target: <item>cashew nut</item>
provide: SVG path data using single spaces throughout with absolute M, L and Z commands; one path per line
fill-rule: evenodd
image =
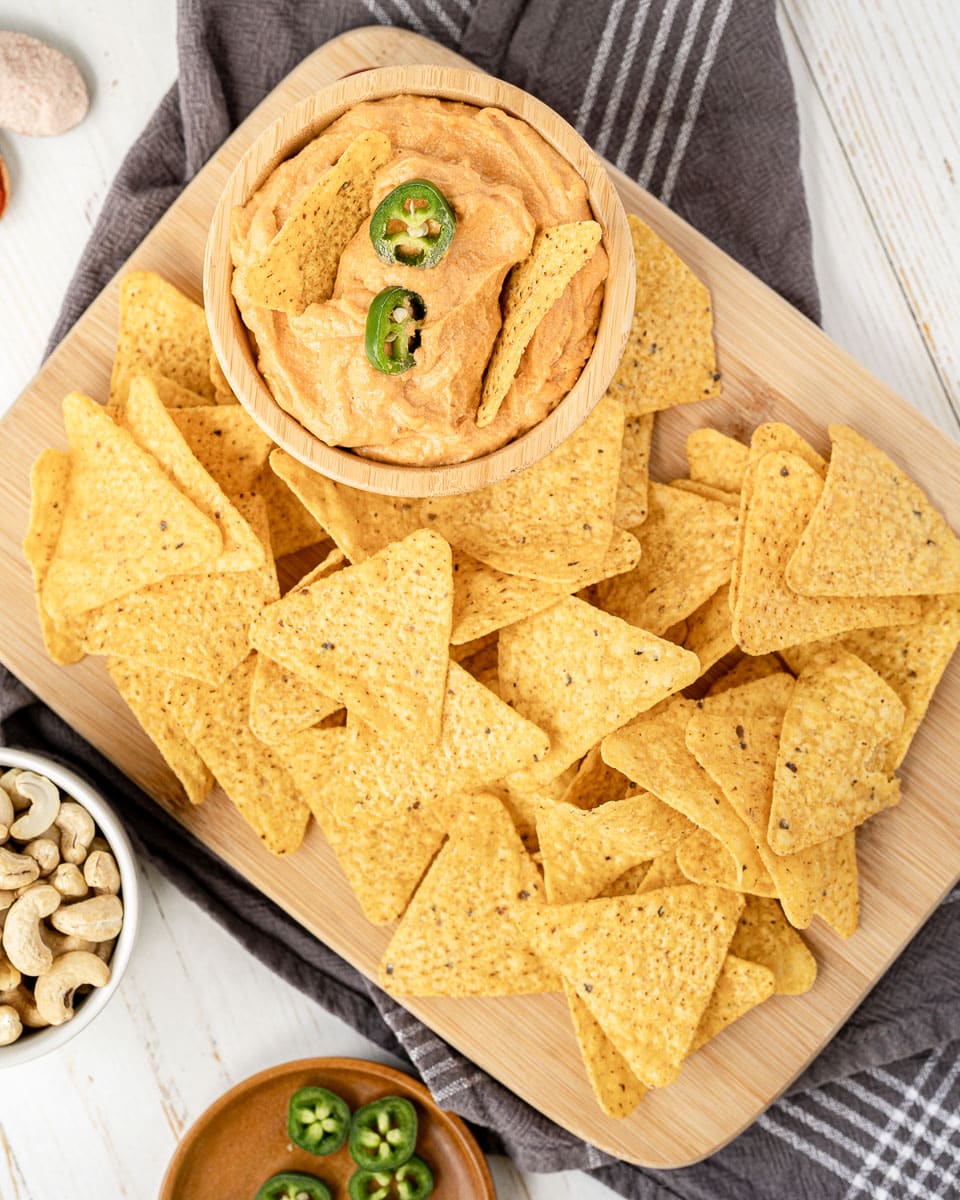
M 4 915 L 13 903 L 16 898 L 16 894 L 15 890 L 0 890 L 0 916 Z M 1 929 L 3 924 L 0 924 Z
M 121 884 L 120 872 L 113 854 L 108 851 L 94 850 L 88 856 L 83 867 L 83 875 L 86 882 L 95 894 L 108 894 L 115 895 L 119 892 Z
M 0 789 L 6 791 L 9 796 L 13 797 L 13 785 L 16 779 L 23 771 L 19 768 L 10 768 L 0 776 Z
M 93 952 L 105 962 L 109 963 L 112 957 L 118 938 L 113 938 L 97 944 Z
M 62 934 L 41 923 L 40 930 L 40 937 L 43 942 L 51 951 L 56 959 L 66 953 L 73 951 L 84 951 L 95 952 L 98 946 L 96 942 L 71 934 Z
M 71 801 L 61 803 L 59 813 L 54 823 L 60 831 L 60 846 L 62 859 L 66 862 L 82 865 L 95 835 L 95 824 L 91 815 L 78 803 Z
M 18 987 L 0 993 L 0 1006 L 10 1006 L 15 1009 L 23 1025 L 28 1028 L 41 1028 L 50 1024 L 40 1014 L 35 1004 L 33 996 L 29 990 L 21 983 Z
M 39 976 L 50 967 L 53 961 L 53 954 L 41 939 L 39 926 L 42 918 L 50 916 L 60 905 L 61 897 L 56 889 L 46 884 L 38 884 L 16 900 L 9 911 L 3 931 L 2 944 L 7 957 L 24 975 Z
M 0 950 L 0 991 L 5 991 L 17 987 L 21 981 L 21 973 L 6 957 Z
M 58 958 L 50 969 L 37 980 L 35 987 L 35 1002 L 40 1015 L 52 1025 L 61 1025 L 74 1016 L 73 1001 L 74 993 L 81 985 L 104 986 L 110 979 L 110 968 L 95 954 L 82 951 L 72 951 Z
M 0 847 L 0 889 L 13 891 L 27 884 L 31 884 L 38 878 L 40 871 L 39 863 L 30 856 L 18 854 L 5 847 Z
M 59 791 L 51 781 L 33 772 L 23 771 L 15 780 L 13 786 L 14 796 L 18 795 L 28 801 L 30 805 L 29 810 L 12 824 L 10 831 L 12 837 L 20 841 L 28 841 L 38 837 L 56 822 L 60 809 Z
M 65 898 L 76 899 L 85 897 L 88 892 L 88 886 L 80 867 L 71 863 L 60 863 L 50 875 L 47 880 Z
M 88 854 L 98 850 L 109 852 L 111 852 L 111 848 L 108 842 L 102 837 L 98 835 L 94 838 L 89 847 Z
M 119 897 L 112 895 L 100 895 L 60 908 L 51 916 L 51 923 L 57 931 L 68 934 L 74 934 L 95 942 L 101 942 L 117 936 L 122 926 L 123 916 L 123 907 Z
M 14 812 L 12 800 L 10 796 L 5 789 L 0 788 L 0 843 L 5 842 L 10 835 L 10 827 L 14 820 Z
M 0 1005 L 0 1046 L 9 1045 L 16 1041 L 22 1033 L 23 1026 L 17 1011 L 12 1005 Z
M 40 877 L 44 878 L 51 874 L 60 862 L 60 852 L 56 841 L 44 838 L 35 838 L 24 846 L 23 853 L 36 861 L 40 869 Z

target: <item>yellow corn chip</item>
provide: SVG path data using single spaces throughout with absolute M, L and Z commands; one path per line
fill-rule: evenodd
M 609 898 L 639 894 L 643 887 L 646 878 L 652 869 L 652 863 L 641 863 L 629 869 L 600 892 L 600 897 Z M 678 877 L 675 882 L 684 883 L 688 882 L 682 873 L 678 873 Z M 672 852 L 659 857 L 664 859 L 668 857 Z
M 583 221 L 547 227 L 536 234 L 529 257 L 512 270 L 505 283 L 502 296 L 503 323 L 495 340 L 485 375 L 476 421 L 477 427 L 485 427 L 493 422 L 515 378 L 523 355 L 541 322 L 563 293 L 571 280 L 592 256 L 602 237 L 602 227 L 595 221 Z
M 676 644 L 682 646 L 687 636 L 689 626 L 687 620 L 683 619 L 670 626 L 664 633 L 663 638 Z
M 566 585 L 547 583 L 507 574 L 481 563 L 458 551 L 454 556 L 454 599 L 452 637 L 454 643 L 470 640 L 534 615 L 564 599 L 569 593 Z M 615 529 L 607 551 L 596 572 L 583 581 L 586 586 L 629 570 L 637 565 L 640 555 L 640 546 L 636 538 L 623 530 Z
M 116 395 L 111 394 L 112 406 L 122 410 L 126 403 L 131 381 L 136 378 L 149 380 L 164 406 L 168 408 L 186 408 L 209 405 L 210 401 L 209 397 L 196 392 L 157 372 L 144 368 L 133 373 L 124 375 L 118 384 Z
M 31 568 L 42 635 L 47 653 L 55 663 L 67 665 L 80 661 L 84 656 L 82 644 L 82 618 L 66 619 L 56 622 L 41 603 L 41 594 L 50 563 L 55 553 L 63 519 L 70 473 L 70 456 L 63 451 L 47 450 L 40 454 L 31 469 L 31 504 L 28 530 L 23 545 L 24 555 Z
M 596 590 L 597 602 L 604 609 L 658 635 L 694 611 L 718 590 L 730 577 L 737 515 L 730 507 L 665 485 L 650 483 L 647 521 L 635 532 L 641 543 L 641 563 L 632 571 L 599 584 Z
M 422 529 L 361 563 L 339 571 L 311 587 L 292 592 L 265 610 L 250 629 L 251 645 L 311 683 L 326 695 L 344 705 L 386 737 L 415 739 L 424 746 L 436 745 L 440 737 L 452 612 L 452 560 L 449 546 L 435 534 Z
M 608 802 L 588 812 L 560 802 L 541 810 L 537 819 L 537 835 L 543 861 L 547 899 L 552 904 L 567 904 L 596 897 L 628 869 L 650 860 L 679 843 L 694 828 L 686 818 L 650 794 L 641 792 L 630 797 Z
M 501 571 L 576 588 L 582 580 L 595 573 L 608 550 L 613 531 L 613 516 L 623 432 L 623 411 L 620 403 L 602 399 L 584 423 L 550 455 L 509 479 L 468 494 L 427 500 L 420 511 L 425 525 L 441 533 L 455 548 Z
M 491 665 L 495 668 L 497 655 L 496 651 L 499 636 L 498 631 L 494 631 L 463 643 L 451 645 L 450 650 L 450 656 L 456 662 L 466 664 L 466 669 L 476 676 L 478 667 L 482 670 Z M 477 657 L 477 663 L 467 662 Z
M 204 468 L 231 497 L 254 490 L 273 445 L 271 440 L 239 405 L 229 407 L 205 405 L 197 408 L 171 410 L 171 416 L 190 448 Z
M 186 736 L 170 698 L 170 689 L 175 680 L 170 674 L 117 658 L 108 658 L 107 668 L 122 697 L 180 782 L 191 804 L 200 804 L 214 787 L 214 780 L 210 771 Z
M 676 849 L 676 863 L 682 873 L 689 881 L 705 886 L 716 886 L 759 896 L 775 897 L 776 890 L 768 872 L 764 870 L 761 876 L 750 880 L 746 887 L 740 878 L 736 861 L 730 851 L 715 837 L 705 829 L 699 828 L 684 839 Z
M 515 916 L 516 908 L 537 903 L 543 896 L 539 872 L 524 848 L 503 805 L 494 796 L 480 795 L 464 799 L 449 837 L 410 902 L 381 961 L 380 984 L 397 995 L 495 996 L 560 990 L 560 979 L 535 956 Z
M 402 540 L 421 527 L 418 502 L 409 499 L 388 497 L 351 488 L 327 479 L 279 449 L 271 453 L 270 466 L 352 563 L 359 563 L 392 543 Z
M 651 229 L 632 214 L 628 215 L 635 254 L 637 282 L 633 323 L 622 360 L 607 393 L 623 400 L 629 417 L 719 395 L 721 390 L 716 366 L 709 291 L 682 261 Z
M 604 760 L 716 837 L 732 854 L 738 866 L 737 882 L 740 888 L 751 887 L 766 874 L 754 842 L 741 816 L 735 811 L 718 786 L 687 751 L 684 738 L 687 725 L 699 708 L 696 702 L 674 697 L 668 703 L 640 717 L 603 740 L 601 747 Z
M 215 352 L 211 346 L 209 358 L 209 377 L 214 389 L 216 404 L 221 405 L 239 404 L 222 369 Z
M 774 674 L 783 674 L 783 664 L 773 653 L 759 656 L 743 655 L 733 668 L 713 683 L 706 694 L 710 696 L 718 695 L 735 687 L 739 687 Z
M 823 488 L 817 473 L 798 456 L 783 450 L 765 454 L 751 470 L 753 487 L 744 490 L 746 512 L 741 511 L 743 541 L 734 606 L 733 631 L 739 645 L 750 654 L 758 654 L 821 639 L 850 629 L 902 623 L 920 618 L 920 601 L 911 597 L 862 598 L 798 596 L 788 584 L 784 573 Z
M 724 585 L 690 615 L 687 621 L 687 631 L 683 643 L 686 649 L 697 655 L 701 664 L 701 676 L 725 656 L 737 647 L 732 630 L 732 617 L 729 600 L 729 585 Z
M 213 561 L 222 550 L 222 538 L 216 523 L 205 515 L 172 484 L 154 458 L 148 454 L 93 401 L 77 392 L 64 399 L 64 417 L 71 458 L 66 504 L 56 548 L 48 568 L 42 591 L 43 604 L 54 619 L 89 610 L 167 576 L 190 570 Z
M 234 285 L 255 305 L 297 316 L 310 305 L 331 298 L 341 257 L 346 246 L 369 214 L 376 172 L 391 158 L 390 139 L 382 132 L 368 129 L 351 142 L 339 159 L 298 200 L 278 232 L 257 261 L 235 276 Z
M 624 1058 L 606 1035 L 585 1004 L 579 999 L 570 983 L 563 979 L 564 989 L 568 1002 L 575 1033 L 587 1075 L 599 1105 L 606 1115 L 619 1119 L 628 1117 L 648 1090 L 635 1076 Z
M 766 1000 L 773 994 L 775 981 L 773 972 L 765 966 L 738 958 L 732 954 L 728 954 L 723 964 L 713 992 L 691 1042 L 689 1053 L 693 1053 L 752 1008 Z
M 739 509 L 740 499 L 740 492 L 730 492 L 699 481 L 687 478 L 680 478 L 671 481 L 669 486 L 675 488 L 689 492 L 702 498 L 725 504 L 730 507 Z
M 218 525 L 224 543 L 219 557 L 197 570 L 243 571 L 253 569 L 264 563 L 265 553 L 263 544 L 216 482 L 192 452 L 149 380 L 135 376 L 130 379 L 128 397 L 122 412 L 122 425 L 145 451 L 153 455 L 171 480 L 201 511 Z
M 249 654 L 248 631 L 252 620 L 266 606 L 278 598 L 279 592 L 272 558 L 268 553 L 260 566 L 250 570 L 172 576 L 90 612 L 83 642 L 88 653 L 107 654 L 216 686 L 242 664 Z M 268 546 L 264 507 L 258 496 L 237 497 L 239 513 Z
M 535 949 L 543 961 L 561 972 L 641 1082 L 648 1086 L 665 1086 L 676 1078 L 716 984 L 743 905 L 742 898 L 728 891 L 689 885 L 646 892 L 639 896 L 592 900 L 581 904 L 543 907 L 526 922 Z
M 499 643 L 499 678 L 503 698 L 520 713 L 542 728 L 550 738 L 550 752 L 543 762 L 527 770 L 519 786 L 536 786 L 559 774 L 607 734 L 691 682 L 698 674 L 699 662 L 694 655 L 573 597 L 502 631 Z
M 656 857 L 644 873 L 642 880 L 638 881 L 639 886 L 635 889 L 636 893 L 653 891 L 661 888 L 688 885 L 690 881 L 678 866 L 675 847 Z
M 740 493 L 750 451 L 746 446 L 712 428 L 701 428 L 690 432 L 686 442 L 686 451 L 691 479 L 730 493 Z
M 825 485 L 786 571 L 787 583 L 795 590 L 807 596 L 889 596 L 960 593 L 960 542 L 926 495 L 886 454 L 846 426 L 831 426 L 832 454 Z
M 591 810 L 606 802 L 637 794 L 639 789 L 623 775 L 603 762 L 599 744 L 595 745 L 588 752 L 579 765 L 568 787 L 561 797 L 563 802 L 583 810 Z
M 162 376 L 180 387 L 206 398 L 206 403 L 214 403 L 215 391 L 208 374 L 211 346 L 204 309 L 157 274 L 147 271 L 133 271 L 121 280 L 119 302 L 120 310 L 117 349 L 112 372 L 110 390 L 110 403 L 121 403 L 125 395 L 126 382 L 130 376 L 146 372 Z
M 276 558 L 281 558 L 323 541 L 326 537 L 325 531 L 292 491 L 269 467 L 265 465 L 255 487 L 258 494 L 262 495 L 266 503 L 270 528 L 271 544 Z
M 617 525 L 624 528 L 639 526 L 646 518 L 648 507 L 649 462 L 654 421 L 654 413 L 626 417 L 625 423 L 614 517 Z
M 834 650 L 817 657 L 798 676 L 783 722 L 767 836 L 770 847 L 779 855 L 793 853 L 849 831 L 877 812 L 899 801 L 899 781 L 889 779 L 881 769 L 889 758 L 890 745 L 902 732 L 905 710 L 895 692 L 865 662 L 843 650 Z
M 774 974 L 776 994 L 792 995 L 805 993 L 813 986 L 817 972 L 816 960 L 800 936 L 787 921 L 777 900 L 748 896 L 730 947 L 731 954 L 769 968 Z

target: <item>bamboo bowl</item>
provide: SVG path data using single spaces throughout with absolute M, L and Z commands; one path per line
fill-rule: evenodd
M 521 90 L 477 71 L 424 65 L 375 69 L 348 76 L 299 103 L 254 140 L 233 171 L 215 209 L 207 238 L 204 265 L 204 298 L 213 346 L 225 375 L 241 404 L 278 445 L 316 472 L 357 489 L 399 497 L 423 497 L 467 492 L 495 483 L 533 464 L 558 446 L 584 421 L 605 391 L 619 363 L 632 318 L 635 287 L 634 255 L 624 209 L 600 160 L 574 130 L 550 108 Z M 463 463 L 424 467 L 383 463 L 346 449 L 328 446 L 279 406 L 258 369 L 254 349 L 231 292 L 230 218 L 233 207 L 244 204 L 279 164 L 294 155 L 348 109 L 361 102 L 400 94 L 427 96 L 498 108 L 529 123 L 577 172 L 586 183 L 593 215 L 603 230 L 602 242 L 610 261 L 594 349 L 575 385 L 544 420 L 500 449 Z

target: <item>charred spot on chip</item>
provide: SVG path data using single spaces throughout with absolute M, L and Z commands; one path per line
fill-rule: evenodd
M 787 761 L 785 764 L 786 768 L 793 773 L 797 773 L 798 769 L 797 765 L 791 761 Z
M 788 822 L 784 819 L 780 819 L 779 824 L 779 828 L 786 830 L 790 827 Z

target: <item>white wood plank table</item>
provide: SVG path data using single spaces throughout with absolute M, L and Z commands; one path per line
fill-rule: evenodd
M 960 125 L 957 112 L 960 9 L 953 0 L 780 0 L 780 23 L 797 88 L 807 185 L 827 332 L 953 437 L 960 436 Z M 389 1061 L 380 1050 L 272 975 L 151 869 L 145 871 L 143 928 L 132 966 L 107 1014 L 60 1054 L 0 1075 L 0 1200 L 45 1200 L 60 1195 L 152 1197 L 177 1140 L 204 1107 L 235 1082 L 272 1063 L 310 1055 L 355 1055 Z M 175 76 L 175 1 L 75 0 L 7 0 L 0 25 L 44 36 L 76 57 L 93 88 L 93 105 L 85 123 L 64 137 L 44 141 L 0 135 L 13 180 L 14 199 L 0 227 L 0 414 L 9 406 L 36 369 L 68 280 L 122 156 Z M 580 1173 L 529 1176 L 502 1158 L 492 1164 L 502 1200 L 594 1199 L 610 1193 Z

